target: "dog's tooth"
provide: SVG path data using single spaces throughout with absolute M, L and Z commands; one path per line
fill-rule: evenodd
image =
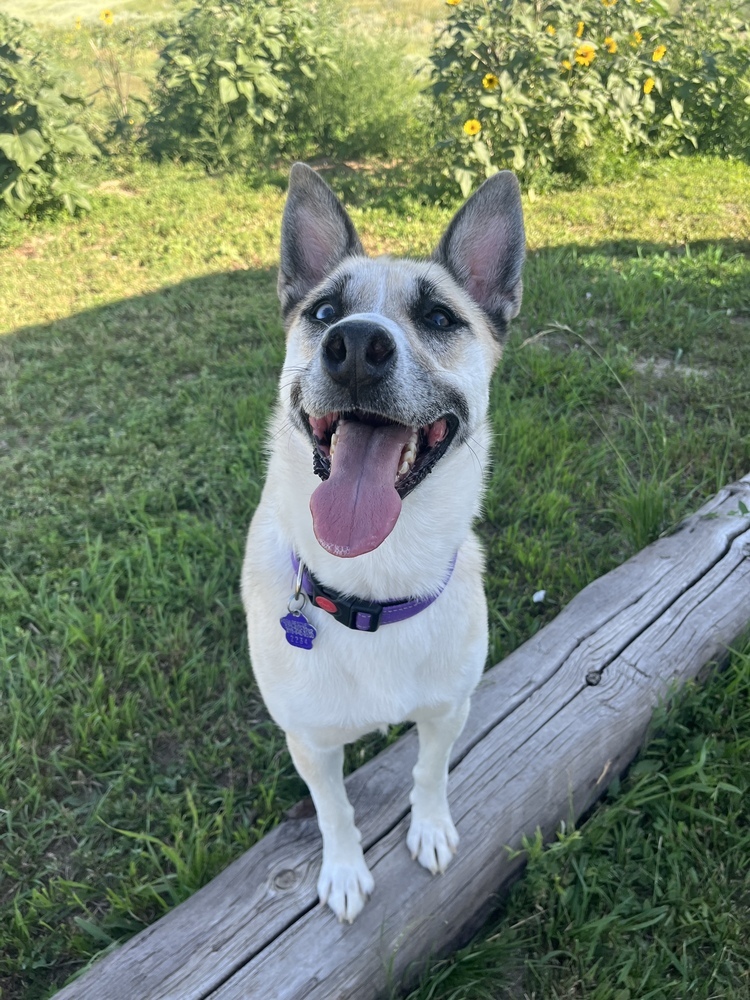
M 399 476 L 406 474 L 409 470 L 410 466 L 408 462 L 404 461 L 399 468 L 398 472 Z

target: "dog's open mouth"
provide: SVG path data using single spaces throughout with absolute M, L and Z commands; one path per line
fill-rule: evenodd
M 431 423 L 416 427 L 399 424 L 373 414 L 358 411 L 342 413 L 333 412 L 320 417 L 307 417 L 314 448 L 314 468 L 324 481 L 314 492 L 310 504 L 316 537 L 325 550 L 342 557 L 353 557 L 377 548 L 391 532 L 400 514 L 402 500 L 430 473 L 447 449 L 456 432 L 459 420 L 452 414 L 447 414 Z

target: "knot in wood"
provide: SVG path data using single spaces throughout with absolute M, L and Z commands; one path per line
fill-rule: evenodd
M 601 672 L 596 670 L 592 670 L 586 673 L 585 678 L 587 685 L 594 686 L 598 685 L 601 680 Z
M 293 888 L 299 880 L 297 872 L 293 869 L 283 869 L 273 876 L 272 883 L 275 889 L 282 891 L 287 891 Z

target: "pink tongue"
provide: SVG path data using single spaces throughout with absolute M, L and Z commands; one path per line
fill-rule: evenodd
M 391 532 L 401 512 L 401 500 L 394 486 L 402 450 L 411 437 L 411 428 L 398 425 L 373 426 L 354 421 L 341 421 L 329 478 L 317 487 L 310 500 L 315 537 L 326 550 L 340 557 L 353 557 L 376 549 Z

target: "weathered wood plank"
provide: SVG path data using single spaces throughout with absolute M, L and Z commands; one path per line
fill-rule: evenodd
M 413 732 L 349 777 L 347 785 L 376 879 L 376 895 L 353 927 L 339 928 L 331 914 L 316 907 L 314 888 L 321 847 L 314 818 L 288 820 L 187 901 L 107 957 L 57 996 L 57 1000 L 159 1000 L 279 994 L 278 969 L 288 948 L 302 948 L 342 967 L 318 972 L 291 959 L 296 977 L 283 996 L 348 996 L 346 961 L 363 948 L 389 961 L 396 941 L 402 942 L 393 967 L 398 973 L 447 938 L 423 913 L 449 914 L 454 931 L 476 914 L 478 903 L 512 877 L 520 861 L 509 864 L 502 844 L 519 844 L 521 833 L 539 826 L 549 834 L 559 819 L 586 807 L 636 752 L 658 692 L 642 682 L 637 651 L 644 636 L 659 644 L 660 684 L 669 649 L 689 634 L 687 667 L 677 662 L 677 676 L 688 677 L 732 641 L 750 619 L 750 582 L 745 578 L 750 540 L 750 519 L 737 515 L 738 496 L 750 500 L 750 477 L 718 494 L 672 536 L 664 538 L 583 590 L 558 617 L 486 676 L 464 733 L 454 749 L 453 807 L 462 841 L 459 856 L 443 878 L 434 879 L 410 861 L 404 845 L 410 773 L 417 749 Z M 553 747 L 577 779 L 562 785 L 544 747 Z M 365 970 L 361 953 L 355 964 L 376 992 L 383 987 L 383 965 Z M 577 739 L 585 742 L 588 768 L 578 766 Z M 474 872 L 482 844 L 496 852 Z M 275 965 L 277 977 L 271 993 L 263 977 Z M 571 731 L 566 741 L 556 734 L 562 719 Z M 711 608 L 717 620 L 700 615 L 700 608 Z M 598 687 L 587 684 L 587 677 L 602 676 Z M 339 975 L 343 992 L 332 992 Z M 494 803 L 507 803 L 501 815 Z M 357 986 L 356 997 L 370 995 Z

